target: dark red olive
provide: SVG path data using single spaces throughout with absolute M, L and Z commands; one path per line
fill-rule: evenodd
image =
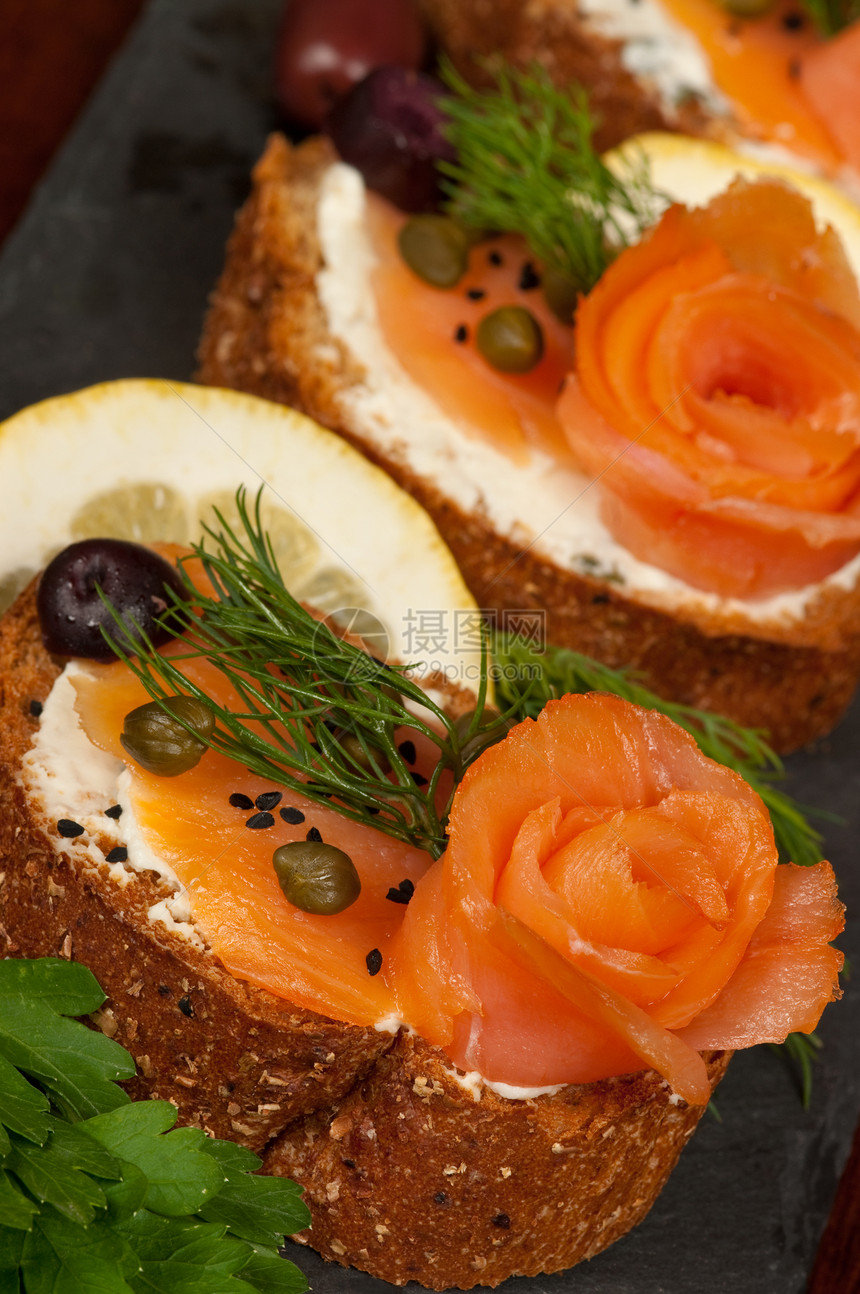
M 168 589 L 184 600 L 187 595 L 177 568 L 145 546 L 117 539 L 89 539 L 69 545 L 52 560 L 43 573 L 37 590 L 37 608 L 45 648 L 52 653 L 106 661 L 116 656 L 102 635 L 102 626 L 127 651 L 142 640 L 137 630 L 140 626 L 156 645 L 168 640 L 170 633 L 154 623 L 172 603 Z M 121 616 L 127 631 L 124 639 L 98 589 Z
M 308 128 L 319 129 L 335 103 L 374 68 L 388 63 L 414 68 L 421 66 L 425 48 L 424 33 L 415 0 L 288 0 L 283 16 L 276 51 L 275 82 L 279 105 L 289 120 Z
M 441 159 L 454 160 L 454 150 L 442 131 L 445 118 L 439 106 L 439 97 L 446 92 L 441 83 L 429 75 L 397 67 L 383 67 L 372 72 L 340 101 L 329 117 L 326 127 L 342 159 L 360 171 L 367 185 L 401 209 L 412 213 L 429 211 L 438 205 L 440 194 L 436 162 Z

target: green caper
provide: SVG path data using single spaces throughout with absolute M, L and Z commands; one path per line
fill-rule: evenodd
M 571 324 L 581 289 L 574 279 L 550 265 L 543 271 L 542 282 L 542 289 L 545 299 L 555 315 L 565 324 Z
M 363 744 L 359 737 L 353 733 L 346 733 L 339 736 L 339 744 L 349 761 L 365 772 L 383 776 L 390 771 L 390 764 L 384 752 L 376 747 Z
M 538 322 L 528 309 L 518 306 L 503 306 L 489 313 L 481 319 L 476 332 L 476 345 L 483 358 L 493 367 L 503 372 L 520 374 L 528 372 L 537 365 L 543 354 L 544 347 L 542 330 Z
M 304 912 L 319 915 L 334 915 L 348 908 L 359 897 L 361 882 L 357 871 L 349 855 L 334 846 L 318 841 L 296 841 L 279 847 L 273 853 L 273 866 L 282 891 L 292 905 Z
M 207 747 L 205 739 L 212 733 L 215 722 L 211 709 L 203 702 L 192 696 L 181 695 L 167 698 L 162 702 L 149 702 L 126 714 L 120 740 L 123 747 L 138 764 L 149 772 L 164 776 L 176 776 L 196 766 Z
M 479 724 L 467 740 L 467 735 L 474 722 L 476 711 L 472 710 L 460 716 L 455 722 L 454 728 L 461 742 L 461 759 L 464 766 L 468 766 L 484 751 L 501 740 L 510 729 L 511 724 L 494 706 L 485 706 L 481 712 Z
M 407 265 L 421 278 L 435 287 L 452 288 L 465 273 L 468 262 L 469 240 L 464 230 L 448 217 L 434 212 L 411 217 L 402 227 L 398 237 L 399 250 Z

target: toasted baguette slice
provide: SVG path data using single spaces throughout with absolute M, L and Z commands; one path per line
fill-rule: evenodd
M 755 617 L 736 604 L 692 598 L 668 609 L 659 597 L 595 578 L 562 565 L 514 525 L 503 531 L 491 520 L 491 486 L 475 480 L 476 507 L 465 509 L 443 474 L 431 476 L 415 466 L 413 448 L 379 418 L 357 415 L 362 400 L 384 394 L 385 380 L 363 365 L 332 330 L 317 287 L 327 266 L 318 234 L 318 205 L 325 180 L 336 160 L 328 142 L 315 138 L 296 148 L 274 135 L 255 170 L 253 192 L 240 214 L 228 248 L 224 272 L 212 298 L 199 350 L 200 380 L 253 393 L 295 406 L 346 437 L 408 489 L 430 513 L 456 559 L 479 606 L 499 611 L 546 610 L 548 641 L 593 655 L 612 667 L 633 667 L 656 692 L 766 730 L 778 751 L 789 751 L 830 730 L 848 705 L 860 672 L 860 594 L 854 584 L 821 586 L 799 617 Z M 513 470 L 498 454 L 500 471 Z
M 433 1288 L 495 1284 L 511 1275 L 560 1270 L 600 1250 L 641 1220 L 661 1188 L 704 1109 L 679 1101 L 660 1077 L 649 1072 L 514 1101 L 464 1083 L 442 1052 L 415 1038 L 349 1026 L 303 1010 L 232 978 L 211 954 L 147 917 L 149 906 L 164 896 L 164 885 L 149 872 L 116 877 L 116 868 L 96 860 L 99 841 L 91 836 L 87 849 L 60 837 L 27 792 L 22 763 L 38 723 L 36 713 L 57 679 L 59 667 L 42 649 L 32 589 L 23 593 L 0 625 L 0 956 L 62 955 L 90 966 L 109 997 L 92 1022 L 130 1050 L 141 1072 L 130 1086 L 133 1095 L 169 1098 L 183 1121 L 262 1151 L 267 1172 L 290 1175 L 306 1187 L 314 1228 L 299 1238 L 338 1262 L 355 1265 L 396 1284 L 413 1279 Z M 706 1058 L 713 1087 L 722 1075 L 730 1056 L 721 1052 Z

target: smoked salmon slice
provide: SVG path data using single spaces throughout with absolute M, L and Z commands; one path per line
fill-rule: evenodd
M 595 1080 L 652 1066 L 690 1103 L 707 1101 L 710 1091 L 699 1047 L 726 1048 L 812 1028 L 825 1003 L 838 994 L 839 953 L 828 946 L 842 925 L 829 863 L 806 869 L 778 866 L 770 821 L 759 799 L 739 776 L 703 757 L 692 738 L 665 718 L 611 696 L 592 694 L 550 702 L 536 722 L 524 721 L 469 769 L 454 798 L 448 849 L 419 884 L 390 954 L 400 1014 L 465 1070 L 524 1088 Z M 758 965 L 775 993 L 752 988 Z
M 649 236 L 621 254 L 577 310 L 576 365 L 559 402 L 558 413 L 579 466 L 599 483 L 604 519 L 617 540 L 636 555 L 692 585 L 726 597 L 761 598 L 821 580 L 860 552 L 860 298 L 843 250 L 831 228 L 818 232 L 807 199 L 777 180 L 739 181 L 701 210 L 672 206 Z

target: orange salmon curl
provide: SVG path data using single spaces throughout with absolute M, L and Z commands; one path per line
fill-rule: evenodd
M 691 1105 L 709 1101 L 710 1088 L 701 1051 L 783 1041 L 789 1032 L 813 1030 L 826 1003 L 839 996 L 837 977 L 843 956 L 829 945 L 844 925 L 832 870 L 826 861 L 808 868 L 778 863 L 769 817 L 759 797 L 737 774 L 705 757 L 690 736 L 666 718 L 609 695 L 569 695 L 548 705 L 535 722 L 526 720 L 470 767 L 455 796 L 447 851 L 420 880 L 388 957 L 400 1015 L 466 1071 L 477 1071 L 489 1080 L 527 1088 L 591 1081 L 652 1067 Z
M 831 227 L 818 232 L 809 200 L 780 180 L 738 181 L 704 208 L 693 210 L 674 204 L 647 238 L 623 252 L 577 309 L 576 364 L 556 411 L 580 469 L 599 480 L 604 520 L 615 538 L 638 557 L 701 589 L 727 597 L 760 599 L 820 581 L 860 553 L 860 293 L 841 244 Z

